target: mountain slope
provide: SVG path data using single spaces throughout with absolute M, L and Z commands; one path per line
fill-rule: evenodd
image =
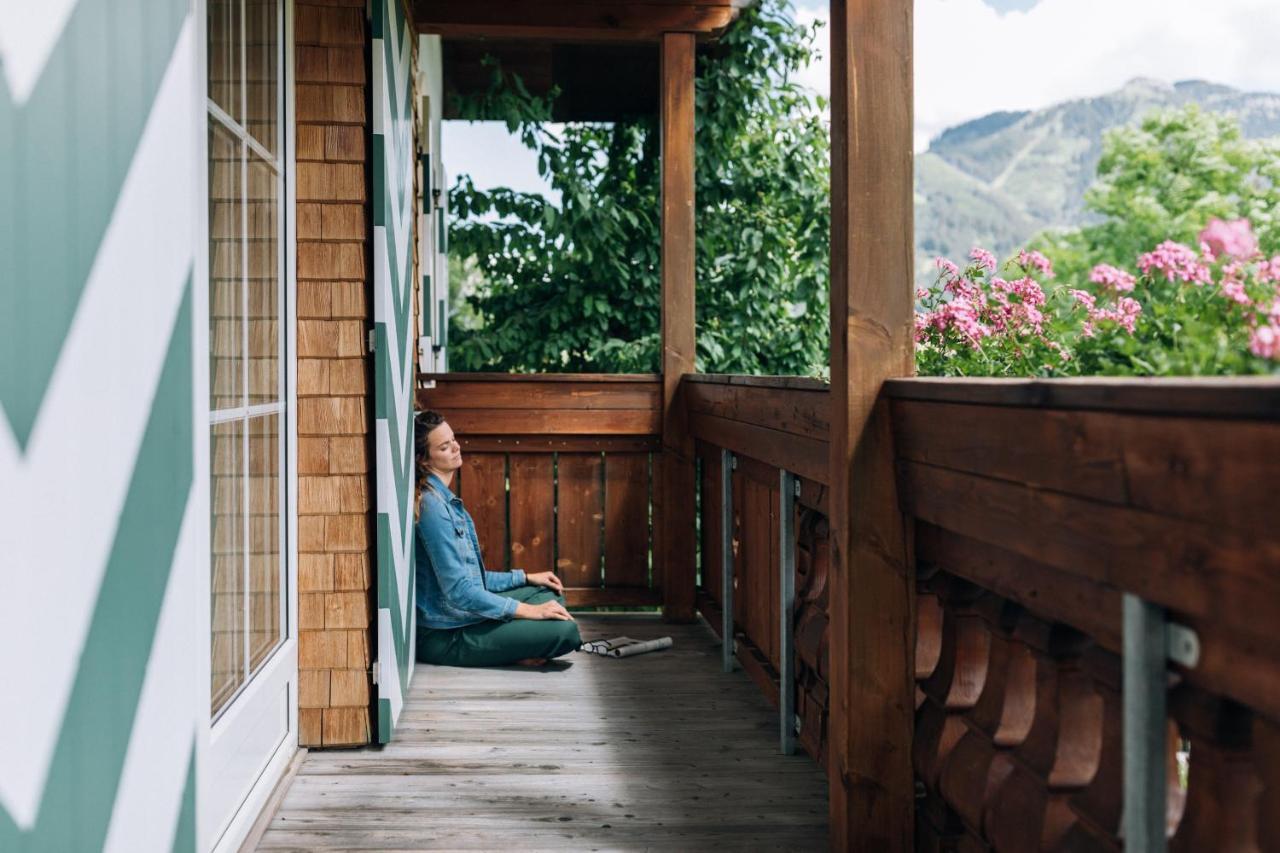
M 932 260 L 938 255 L 965 258 L 973 245 L 982 245 L 1002 256 L 1014 250 L 1043 228 L 1079 226 L 1087 220 L 1082 197 L 1094 179 L 1105 130 L 1140 121 L 1148 112 L 1196 103 L 1208 112 L 1236 114 L 1247 138 L 1280 137 L 1280 94 L 1248 93 L 1201 81 L 1186 81 L 1170 84 L 1139 77 L 1111 95 L 1075 100 L 1032 111 L 995 113 L 948 129 L 933 140 L 927 152 L 916 157 L 915 185 L 917 280 L 930 282 L 936 273 Z

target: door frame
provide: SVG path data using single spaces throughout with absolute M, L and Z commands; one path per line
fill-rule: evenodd
M 216 721 L 210 716 L 210 527 L 205 523 L 201 554 L 205 572 L 201 580 L 195 623 L 200 634 L 198 669 L 200 687 L 196 697 L 199 724 L 197 742 L 197 836 L 199 850 L 239 850 L 298 749 L 298 623 L 297 474 L 296 205 L 294 0 L 280 0 L 283 107 L 278 141 L 284 186 L 279 209 L 284 222 L 282 276 L 285 403 L 281 429 L 284 490 L 282 553 L 285 565 L 283 642 Z M 197 491 L 206 520 L 209 516 L 208 301 L 209 244 L 207 152 L 207 1 L 195 0 L 198 63 L 195 119 L 199 124 L 197 170 L 197 225 L 196 372 L 200 428 L 196 441 Z M 283 736 L 271 749 L 248 789 L 229 795 L 240 802 L 225 822 L 221 804 L 225 804 L 213 760 L 218 751 L 233 748 L 227 738 L 242 735 L 247 714 L 263 711 L 246 703 L 271 686 L 283 687 L 287 725 Z

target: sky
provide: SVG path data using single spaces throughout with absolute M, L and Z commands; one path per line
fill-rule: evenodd
M 915 149 L 923 152 L 929 140 L 947 127 L 1000 110 L 1036 109 L 1074 98 L 1095 96 L 1114 91 L 1136 76 L 1168 81 L 1201 79 L 1251 91 L 1280 92 L 1280 61 L 1275 50 L 1280 26 L 1280 2 L 1273 0 L 1087 0 L 915 0 Z M 507 186 L 528 191 L 546 191 L 532 158 L 498 123 L 445 123 L 444 161 L 452 175 L 469 172 L 480 187 Z M 825 95 L 830 91 L 825 28 L 819 38 L 821 57 L 802 74 L 802 81 Z M 795 16 L 805 22 L 828 19 L 826 0 L 798 0 Z

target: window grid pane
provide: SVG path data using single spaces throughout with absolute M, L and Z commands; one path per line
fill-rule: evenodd
M 280 332 L 280 307 L 279 178 L 272 166 L 251 151 L 248 156 L 248 241 L 246 247 L 248 263 L 248 368 L 249 374 L 248 403 L 254 405 L 281 401 L 280 371 L 283 341 Z
M 278 40 L 279 18 L 276 0 L 246 0 L 246 101 L 247 115 L 244 123 L 249 134 L 274 156 L 278 156 L 279 96 L 279 44 Z
M 280 606 L 282 559 L 280 545 L 281 514 L 280 509 L 280 416 L 276 414 L 250 418 L 248 457 L 249 479 L 249 622 L 250 668 L 254 671 L 281 639 Z
M 243 422 L 238 420 L 213 425 L 210 430 L 211 536 L 211 712 L 216 714 L 245 680 L 242 651 L 244 642 L 243 589 L 244 537 L 243 472 Z
M 279 0 L 209 0 L 209 245 L 211 465 L 211 711 L 214 717 L 224 710 L 284 638 L 283 480 L 284 338 L 282 333 L 283 281 L 281 138 L 281 17 Z
M 208 45 L 208 96 L 234 120 L 239 123 L 243 121 L 242 98 L 242 49 L 241 0 L 209 0 L 207 7 Z
M 238 407 L 244 405 L 243 364 L 243 194 L 242 143 L 217 122 L 211 122 L 209 132 L 209 258 L 210 408 L 214 410 Z

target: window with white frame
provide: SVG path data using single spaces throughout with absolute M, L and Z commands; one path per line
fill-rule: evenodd
M 284 212 L 282 17 L 279 0 L 208 0 L 209 327 L 211 539 L 211 713 L 217 716 L 242 690 L 285 638 L 286 575 L 283 545 L 285 526 L 284 427 L 285 423 Z

